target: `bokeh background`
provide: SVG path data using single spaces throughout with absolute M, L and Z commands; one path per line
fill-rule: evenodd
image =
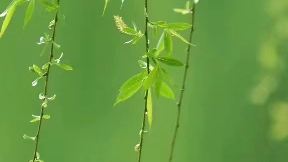
M 283 162 L 288 160 L 288 77 L 287 73 L 288 49 L 288 0 L 246 0 L 238 1 L 224 0 L 210 1 L 200 0 L 197 10 L 194 36 L 191 63 L 183 104 L 180 129 L 175 152 L 175 162 Z M 45 162 L 115 162 L 135 162 L 138 156 L 133 147 L 138 143 L 144 102 L 140 93 L 125 102 L 113 107 L 120 86 L 129 78 L 140 71 L 138 62 L 145 50 L 144 39 L 133 45 L 122 44 L 131 38 L 118 32 L 112 15 L 120 15 L 129 26 L 133 20 L 140 29 L 144 29 L 143 0 L 126 0 L 120 10 L 121 1 L 110 0 L 105 16 L 101 18 L 104 0 L 89 1 L 76 1 L 60 0 L 61 12 L 56 40 L 62 46 L 56 55 L 65 52 L 62 61 L 72 66 L 74 71 L 66 71 L 52 67 L 49 89 L 49 95 L 57 94 L 56 100 L 50 103 L 46 112 L 51 115 L 51 119 L 44 122 L 40 142 L 40 155 Z M 38 123 L 29 123 L 32 114 L 38 115 L 41 102 L 37 95 L 43 91 L 43 81 L 33 88 L 30 83 L 37 77 L 27 69 L 33 64 L 42 65 L 48 58 L 48 52 L 40 57 L 42 47 L 35 44 L 47 29 L 47 26 L 54 14 L 47 14 L 37 0 L 35 14 L 27 27 L 23 30 L 24 15 L 28 3 L 18 8 L 8 29 L 0 42 L 0 92 L 0 162 L 9 162 L 30 161 L 35 143 L 22 138 L 23 134 L 35 135 Z M 154 99 L 153 126 L 145 138 L 143 152 L 143 162 L 167 162 L 176 116 L 176 106 L 174 101 L 163 98 Z M 151 20 L 165 20 L 169 22 L 190 22 L 190 16 L 174 13 L 173 8 L 183 8 L 187 0 L 156 0 L 149 3 L 149 15 Z M 186 44 L 174 38 L 174 57 L 184 61 Z M 183 68 L 169 69 L 177 83 L 182 82 Z M 0 11 L 4 10 L 11 0 L 0 0 Z M 153 48 L 160 34 L 151 40 Z M 188 30 L 180 33 L 188 39 Z M 178 89 L 175 89 L 178 100 Z

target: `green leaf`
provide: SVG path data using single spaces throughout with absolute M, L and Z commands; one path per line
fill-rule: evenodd
M 162 82 L 162 74 L 160 69 L 160 72 L 158 74 L 157 79 L 154 85 L 155 92 L 157 97 L 161 96 L 160 95 L 160 92 L 163 80 Z
M 155 58 L 157 59 L 157 60 L 167 65 L 174 66 L 183 66 L 183 63 L 181 61 L 168 57 L 164 57 L 166 56 L 160 57 L 160 56 Z
M 149 74 L 143 86 L 145 92 L 148 88 L 152 87 L 151 86 L 156 80 L 159 75 L 159 68 L 157 65 Z
M 167 98 L 175 100 L 174 95 L 174 93 L 170 87 L 164 82 L 162 82 L 161 90 L 160 91 L 160 95 Z
M 170 56 L 171 56 L 173 48 L 173 44 L 171 34 L 170 32 L 166 30 L 165 33 L 164 42 L 164 46 L 166 51 L 169 57 Z
M 161 72 L 167 82 L 168 82 L 174 86 L 177 87 L 174 80 L 164 68 L 161 68 Z
M 193 25 L 186 23 L 171 23 L 167 24 L 162 24 L 158 25 L 159 27 L 171 30 L 177 30 L 175 31 L 180 30 L 184 30 L 189 28 Z
M 46 63 L 42 66 L 42 68 L 43 70 L 48 68 L 50 63 L 50 62 Z
M 173 35 L 177 37 L 184 42 L 190 45 L 193 45 L 189 42 L 183 37 L 178 33 L 176 31 L 170 30 L 170 31 L 172 34 Z
M 157 21 L 155 22 L 151 22 L 151 24 L 156 26 L 168 24 L 167 23 L 166 21 Z
M 34 71 L 38 73 L 40 77 L 41 76 L 43 75 L 43 74 L 42 70 L 36 65 L 33 65 L 33 67 Z
M 0 33 L 0 38 L 2 37 L 6 30 L 9 24 L 16 9 L 16 5 L 15 5 L 9 9 L 5 18 L 3 22 L 2 27 Z
M 148 91 L 147 102 L 147 115 L 149 126 L 150 130 L 151 129 L 153 117 L 152 114 L 153 107 L 152 106 L 152 95 L 150 87 Z
M 43 118 L 46 119 L 50 119 L 50 115 L 43 115 Z
M 39 1 L 45 6 L 47 7 L 46 10 L 46 11 L 50 12 L 55 10 L 59 8 L 59 4 L 56 3 L 58 2 L 51 3 L 44 0 Z
M 25 27 L 31 19 L 32 16 L 34 12 L 35 4 L 35 0 L 30 0 L 30 2 L 27 8 L 26 14 L 24 22 L 24 29 Z
M 174 12 L 180 13 L 184 15 L 192 13 L 192 11 L 191 10 L 183 9 L 176 8 L 172 10 L 174 10 Z
M 104 9 L 103 8 L 102 18 L 104 16 L 108 3 L 109 0 L 105 0 Z
M 138 32 L 135 30 L 131 28 L 127 27 L 125 28 L 123 28 L 123 32 L 126 34 L 131 35 L 138 35 Z
M 158 28 L 159 27 L 155 26 L 153 28 L 153 34 L 155 37 L 158 33 Z
M 55 42 L 54 41 L 52 42 L 55 47 L 59 49 L 61 46 Z
M 157 49 L 153 49 L 146 53 L 146 55 L 150 58 L 154 58 L 155 56 L 156 51 L 157 53 Z
M 115 104 L 114 102 L 114 106 L 119 103 L 128 99 L 134 95 L 142 86 L 143 84 L 143 80 L 147 73 L 146 70 L 143 70 L 142 72 L 134 76 L 129 79 L 120 87 L 120 91 L 118 95 Z
M 59 64 L 55 64 L 57 65 L 63 69 L 66 70 L 73 70 L 71 66 L 61 63 L 57 63 Z
M 164 49 L 164 45 L 165 31 L 161 34 L 161 36 L 160 37 L 156 48 L 158 52 L 154 55 L 157 57 Z
M 40 120 L 39 118 L 35 118 L 30 121 L 31 122 L 36 122 Z
M 36 86 L 38 82 L 42 77 L 43 76 L 41 76 L 37 78 L 32 82 L 32 86 Z
M 56 96 L 56 95 L 55 93 L 52 97 L 46 98 L 51 101 L 55 100 Z

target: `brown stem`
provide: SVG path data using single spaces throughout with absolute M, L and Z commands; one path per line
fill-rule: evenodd
M 40 133 L 42 125 L 43 118 L 44 112 L 45 107 L 42 104 L 41 107 L 40 118 L 37 132 L 35 137 L 36 137 L 35 147 L 33 155 L 33 162 L 35 162 L 36 159 L 37 161 L 37 155 L 39 143 Z M 49 78 L 50 70 L 51 65 L 49 63 L 48 65 L 47 72 L 45 74 L 46 80 L 45 78 L 44 93 L 45 98 L 43 99 L 43 103 L 48 93 L 48 82 Z M 55 40 L 56 27 L 58 20 L 58 8 L 57 10 L 54 19 L 55 23 L 53 27 L 52 42 Z M 54 56 L 54 43 L 53 43 L 51 45 L 50 53 L 49 62 L 52 62 L 52 60 Z M 60 0 L 57 0 L 57 4 L 59 5 Z
M 169 162 L 172 162 L 173 158 L 175 145 L 177 137 L 180 124 L 181 107 L 184 93 L 187 76 L 188 68 L 189 66 L 190 50 L 191 45 L 188 45 L 186 52 L 186 60 L 184 73 L 183 78 L 182 86 L 178 103 L 177 104 L 177 112 L 176 125 L 174 130 L 174 134 L 172 140 L 170 153 Z M 194 2 L 192 10 L 192 26 L 190 32 L 189 41 L 191 44 L 193 35 L 194 30 L 194 26 L 195 14 L 196 3 Z
M 140 138 L 139 147 L 138 162 L 141 162 L 142 149 L 143 145 L 144 135 L 146 119 L 147 108 L 148 98 L 148 93 L 149 89 L 147 90 L 146 90 L 144 99 L 145 101 L 144 110 L 143 114 L 142 125 L 140 133 Z M 148 29 L 148 25 L 149 21 L 148 16 L 148 0 L 145 0 L 144 9 L 145 7 L 145 34 L 146 50 L 146 54 L 149 50 L 149 46 Z M 149 68 L 150 61 L 149 59 L 148 56 L 146 61 L 147 63 L 147 70 L 148 76 L 150 71 Z

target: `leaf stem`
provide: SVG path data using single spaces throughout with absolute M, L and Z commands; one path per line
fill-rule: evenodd
M 186 50 L 186 60 L 184 73 L 183 77 L 182 86 L 178 103 L 177 104 L 177 112 L 176 125 L 174 129 L 174 134 L 172 140 L 170 153 L 169 162 L 172 162 L 173 158 L 175 145 L 178 133 L 178 131 L 180 126 L 179 122 L 180 124 L 181 107 L 184 93 L 187 76 L 189 64 L 190 55 L 190 51 L 191 45 L 188 45 L 187 49 Z M 190 31 L 189 42 L 192 43 L 192 39 L 194 30 L 195 10 L 197 3 L 198 2 L 194 2 L 192 10 L 192 26 Z
M 37 155 L 39 143 L 40 133 L 42 125 L 43 118 L 44 112 L 45 107 L 42 104 L 41 108 L 40 117 L 38 128 L 36 135 L 36 140 L 35 147 L 33 155 L 33 162 L 35 162 L 36 159 L 37 161 Z M 50 70 L 51 65 L 49 63 L 48 66 L 47 71 L 45 76 L 46 78 L 44 88 L 44 95 L 46 98 L 48 91 L 48 82 L 49 78 Z M 53 27 L 52 41 L 54 41 L 55 40 L 56 28 L 58 20 L 58 10 L 57 8 L 56 13 L 54 19 L 55 23 Z M 50 52 L 49 62 L 52 62 L 52 60 L 54 56 L 54 45 L 52 42 Z M 57 0 L 57 4 L 59 5 L 60 0 Z M 44 97 L 43 101 L 43 103 L 45 99 Z
M 142 123 L 142 125 L 140 133 L 140 137 L 139 148 L 140 148 L 138 156 L 138 162 L 141 162 L 142 152 L 143 143 L 144 139 L 144 135 L 146 120 L 147 109 L 148 99 L 148 94 L 149 88 L 148 88 L 145 93 L 145 95 L 144 100 L 145 100 L 143 116 Z M 149 52 L 149 44 L 148 29 L 148 25 L 149 21 L 148 16 L 148 0 L 145 0 L 144 8 L 145 12 L 145 34 L 146 53 Z M 150 61 L 148 57 L 146 58 L 147 66 L 147 72 L 149 75 L 150 70 L 149 69 Z

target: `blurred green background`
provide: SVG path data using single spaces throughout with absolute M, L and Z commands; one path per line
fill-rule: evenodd
M 186 90 L 184 98 L 180 129 L 175 152 L 175 162 L 283 162 L 288 160 L 288 77 L 287 73 L 288 49 L 288 0 L 248 0 L 236 1 L 226 0 L 210 1 L 200 0 L 196 15 L 195 32 L 193 43 L 198 46 L 193 47 Z M 143 1 L 137 0 L 126 0 L 120 10 L 121 1 L 110 0 L 105 16 L 101 18 L 104 0 L 98 0 L 89 2 L 60 0 L 61 13 L 55 41 L 63 46 L 57 52 L 58 57 L 63 50 L 64 54 L 62 61 L 72 66 L 74 71 L 66 71 L 53 67 L 50 80 L 49 95 L 57 94 L 56 100 L 51 102 L 46 112 L 51 115 L 51 120 L 44 122 L 40 142 L 40 155 L 45 162 L 93 162 L 97 161 L 108 162 L 135 162 L 138 156 L 133 147 L 138 143 L 144 102 L 141 95 L 137 94 L 125 102 L 113 107 L 120 86 L 129 78 L 140 71 L 137 61 L 145 52 L 144 39 L 132 46 L 122 44 L 131 38 L 118 32 L 112 15 L 120 15 L 130 27 L 133 20 L 140 29 L 144 30 Z M 8 29 L 0 41 L 0 91 L 0 162 L 10 162 L 29 161 L 32 157 L 34 142 L 22 138 L 23 134 L 35 135 L 37 127 L 37 123 L 29 123 L 32 114 L 38 115 L 41 103 L 38 97 L 43 89 L 43 81 L 33 88 L 30 83 L 37 77 L 27 70 L 33 64 L 42 65 L 48 58 L 48 52 L 39 57 L 42 47 L 36 44 L 47 28 L 48 23 L 52 20 L 54 14 L 46 14 L 41 4 L 37 3 L 35 14 L 24 31 L 23 26 L 26 4 L 18 8 Z M 152 128 L 145 137 L 143 152 L 143 162 L 167 162 L 176 116 L 176 106 L 174 101 L 161 98 L 154 101 L 154 119 Z M 190 17 L 172 12 L 174 8 L 184 7 L 186 0 L 169 1 L 165 0 L 151 1 L 149 3 L 149 16 L 152 21 L 163 20 L 170 22 L 190 22 Z M 184 61 L 186 45 L 174 38 L 174 56 Z M 178 84 L 182 81 L 183 68 L 169 69 Z M 11 0 L 0 0 L 0 8 L 3 12 Z M 180 32 L 188 39 L 188 31 Z M 155 46 L 158 36 L 150 42 Z M 175 89 L 177 97 L 179 91 Z

